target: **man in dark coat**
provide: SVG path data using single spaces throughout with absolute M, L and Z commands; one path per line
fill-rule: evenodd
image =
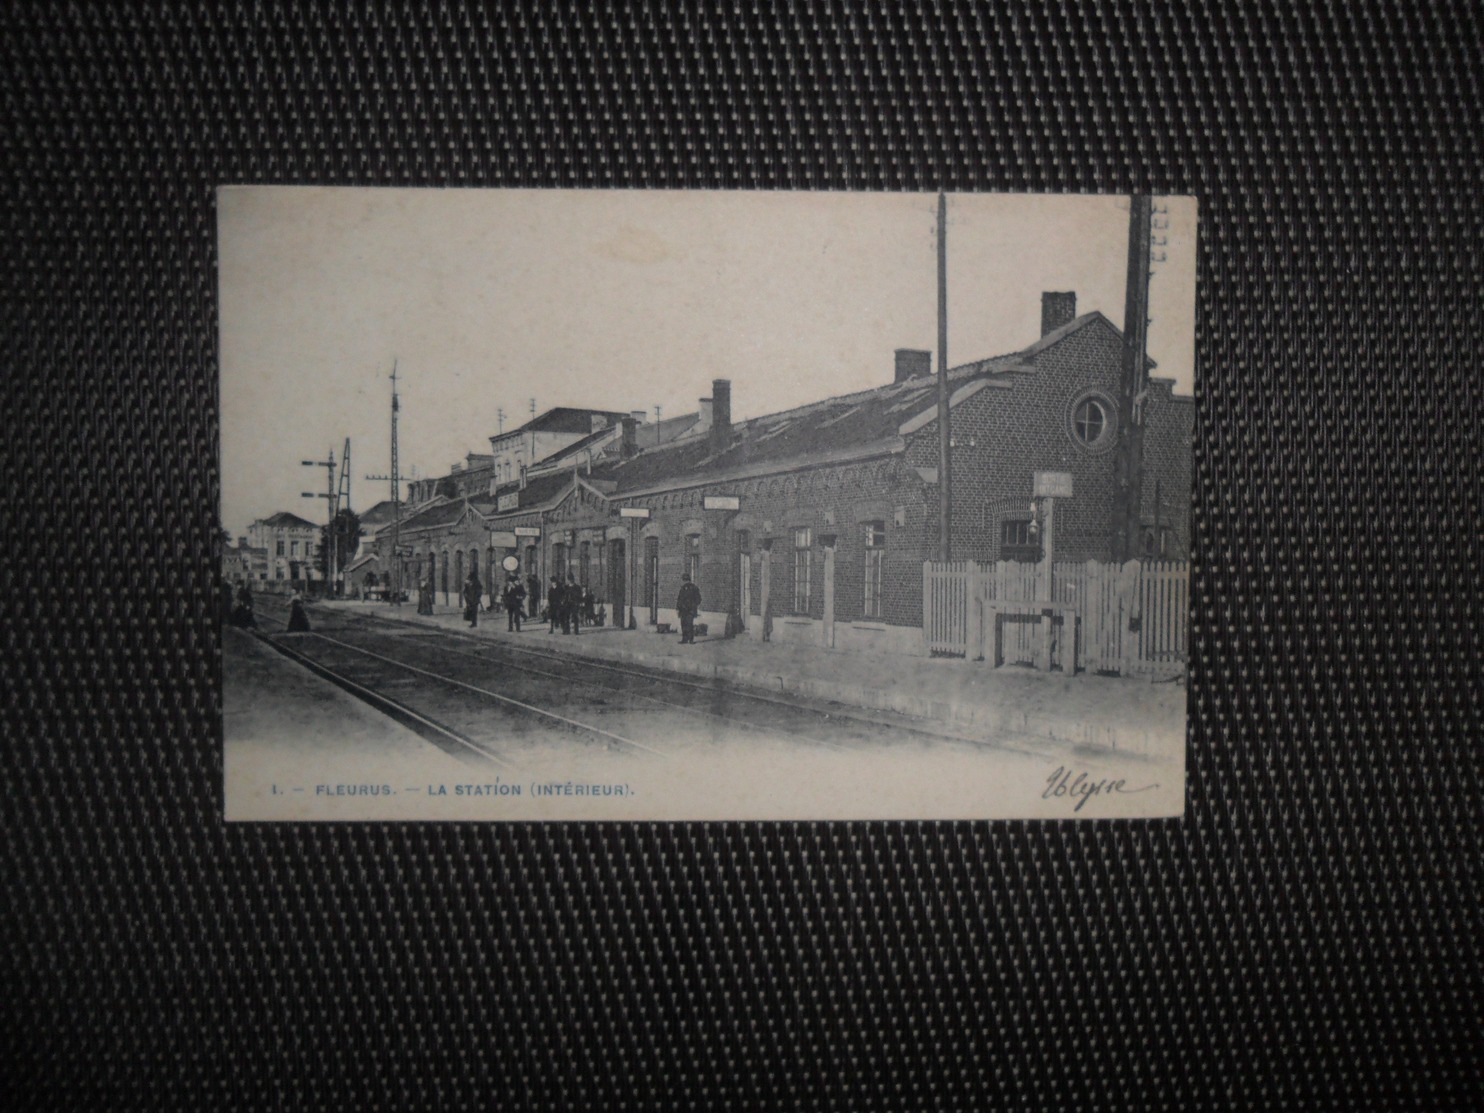
M 465 582 L 463 589 L 464 619 L 468 621 L 471 628 L 477 627 L 477 621 L 483 593 L 483 588 L 476 570 L 471 570 Z
M 690 578 L 686 577 L 677 596 L 677 612 L 681 621 L 682 633 L 681 644 L 695 644 L 695 621 L 702 600 L 699 588 Z
M 502 596 L 502 603 L 506 611 L 508 631 L 520 633 L 523 614 L 523 605 L 526 595 L 526 591 L 519 579 L 512 573 L 507 580 Z
M 434 576 L 430 571 L 428 578 L 419 583 L 418 613 L 422 615 L 429 615 L 433 614 Z
M 559 615 L 563 606 L 563 586 L 554 575 L 547 590 L 546 602 L 549 624 L 549 634 L 555 634 L 556 626 L 560 619 Z
M 564 614 L 563 629 L 564 633 L 579 634 L 582 620 L 583 587 L 577 583 L 574 576 L 568 573 L 568 582 L 563 591 Z

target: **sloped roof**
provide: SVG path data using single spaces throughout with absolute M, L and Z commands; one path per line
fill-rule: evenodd
M 286 512 L 278 512 L 258 522 L 266 526 L 276 528 L 300 528 L 317 529 L 318 525 L 292 513 Z
M 619 462 L 605 463 L 593 476 L 616 482 L 618 492 L 636 492 L 670 483 L 687 483 L 773 464 L 827 460 L 899 449 L 902 430 L 917 427 L 937 404 L 937 377 L 924 376 L 831 398 L 778 413 L 733 423 L 731 441 L 719 452 L 713 452 L 708 431 L 687 436 Z M 1093 311 L 1070 322 L 1022 350 L 957 366 L 948 370 L 955 405 L 971 393 L 1000 378 L 1035 372 L 1035 356 L 1074 332 L 1098 321 L 1117 331 L 1100 312 Z
M 481 513 L 487 516 L 500 515 L 513 515 L 545 504 L 560 494 L 571 482 L 571 470 L 562 470 L 535 477 L 529 477 L 525 489 L 521 490 L 518 481 L 507 482 L 499 486 L 494 497 L 482 498 L 482 505 L 487 504 L 488 510 L 481 506 Z M 520 490 L 520 506 L 516 509 L 508 509 L 503 512 L 496 512 L 498 497 Z
M 539 468 L 544 465 L 559 461 L 575 453 L 579 453 L 606 438 L 614 438 L 619 437 L 618 432 L 620 428 L 616 426 L 610 426 L 590 434 L 537 461 L 532 468 Z
M 465 502 L 461 499 L 453 500 L 442 496 L 425 505 L 400 522 L 400 530 L 414 530 L 450 526 L 462 518 L 465 510 Z
M 376 503 L 359 516 L 362 527 L 375 526 L 391 522 L 398 507 L 394 502 L 389 499 Z
M 565 433 L 587 433 L 591 431 L 591 416 L 606 416 L 612 425 L 622 419 L 625 413 L 584 408 L 556 407 L 546 411 L 514 430 L 505 432 L 505 436 L 515 433 L 531 431 Z M 495 438 L 505 437 L 496 434 Z

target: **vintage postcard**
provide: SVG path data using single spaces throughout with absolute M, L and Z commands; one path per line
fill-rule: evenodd
M 225 808 L 228 820 L 628 820 L 1132 818 L 1184 812 L 1197 204 L 1191 197 L 309 188 L 240 186 L 219 189 Z

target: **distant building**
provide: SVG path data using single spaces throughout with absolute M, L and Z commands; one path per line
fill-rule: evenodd
M 249 524 L 247 539 L 250 547 L 264 550 L 267 580 L 283 582 L 296 581 L 314 581 L 322 579 L 315 560 L 321 530 L 319 526 L 292 513 L 279 512 Z

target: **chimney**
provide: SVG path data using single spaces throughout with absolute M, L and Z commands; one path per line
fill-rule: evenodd
M 1049 291 L 1042 294 L 1042 321 L 1041 336 L 1043 337 L 1069 323 L 1077 317 L 1075 292 L 1057 292 Z
M 637 430 L 637 421 L 635 415 L 631 414 L 623 417 L 621 421 L 620 459 L 626 459 L 631 457 L 638 451 Z
M 895 372 L 894 383 L 899 384 L 911 378 L 930 376 L 932 369 L 932 356 L 931 351 L 911 349 L 896 349 L 895 354 Z
M 721 453 L 730 445 L 732 432 L 730 381 L 726 379 L 714 379 L 713 386 L 712 420 L 710 434 L 711 453 Z

